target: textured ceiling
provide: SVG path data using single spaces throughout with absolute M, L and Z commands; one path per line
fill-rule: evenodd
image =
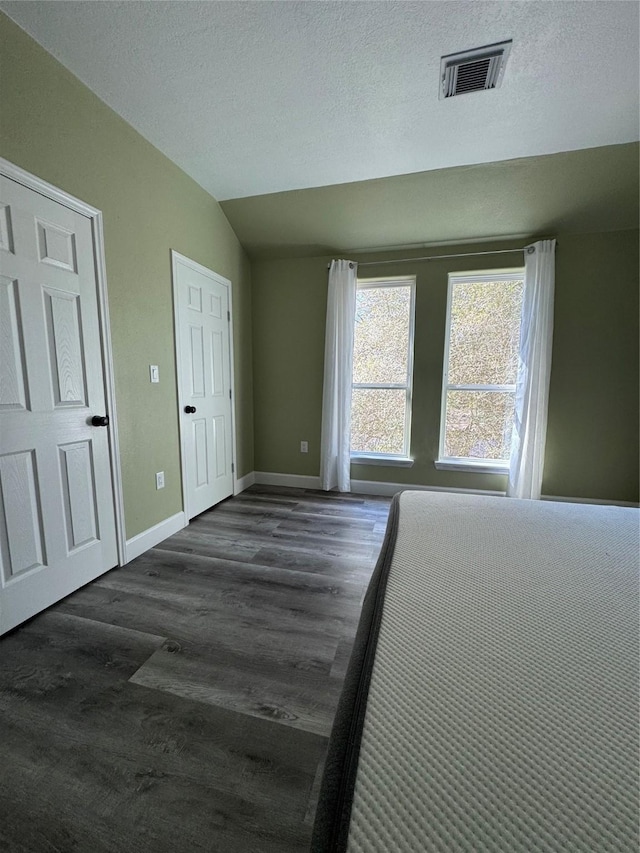
M 0 2 L 0 7 L 126 120 L 219 200 L 629 142 L 638 138 L 638 4 L 634 2 L 457 2 L 309 2 Z M 440 55 L 512 38 L 514 43 L 501 89 L 442 101 L 437 98 Z

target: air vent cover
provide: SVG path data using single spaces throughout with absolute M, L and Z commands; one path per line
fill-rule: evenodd
M 497 88 L 501 84 L 507 59 L 509 55 L 512 41 L 511 40 L 455 54 L 451 54 L 441 58 L 441 72 L 440 99 L 443 99 L 471 92 Z

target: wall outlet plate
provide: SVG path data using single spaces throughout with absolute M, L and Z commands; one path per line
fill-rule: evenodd
M 300 444 L 300 452 L 303 453 L 308 453 L 308 441 L 301 441 Z
M 156 489 L 161 489 L 165 487 L 164 475 L 164 471 L 156 473 Z

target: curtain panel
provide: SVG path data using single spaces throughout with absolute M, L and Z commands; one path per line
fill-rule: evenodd
M 347 260 L 333 260 L 329 269 L 326 329 L 322 417 L 320 474 L 321 488 L 325 490 L 336 488 L 341 492 L 350 492 L 350 451 L 351 403 L 354 333 L 357 277 L 357 264 Z
M 537 242 L 525 248 L 525 272 L 516 399 L 507 497 L 540 499 L 541 493 L 546 437 L 548 401 L 552 353 L 553 321 L 555 277 L 555 239 Z

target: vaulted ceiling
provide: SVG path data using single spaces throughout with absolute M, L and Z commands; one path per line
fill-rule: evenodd
M 0 7 L 129 123 L 219 200 L 404 175 L 627 143 L 638 139 L 638 4 L 634 2 L 466 2 L 314 2 L 0 2 Z M 514 42 L 500 89 L 438 100 L 440 56 L 507 39 Z

